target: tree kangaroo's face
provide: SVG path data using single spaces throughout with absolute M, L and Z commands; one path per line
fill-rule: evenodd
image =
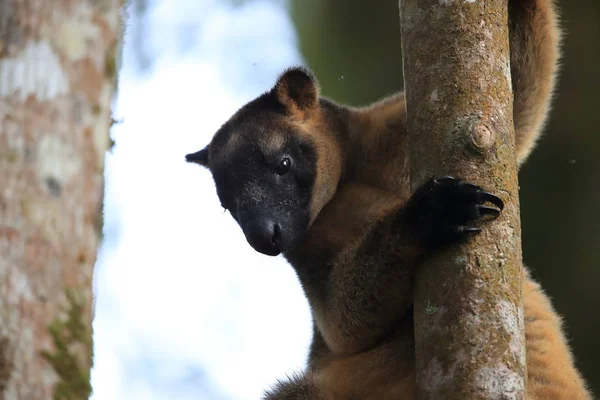
M 302 68 L 294 68 L 286 71 L 279 79 L 273 89 L 247 104 L 219 129 L 208 146 L 201 150 L 186 156 L 187 161 L 197 163 L 210 169 L 216 185 L 217 193 L 223 207 L 228 210 L 241 227 L 250 245 L 256 250 L 264 254 L 275 256 L 288 249 L 298 241 L 324 206 L 334 195 L 341 172 L 341 159 L 337 143 L 327 132 L 327 124 L 323 122 L 318 96 L 318 85 L 312 74 Z
M 278 255 L 296 242 L 309 226 L 311 210 L 311 194 L 316 174 L 316 152 L 308 138 L 301 135 L 288 122 L 283 109 L 266 96 L 262 96 L 239 111 L 217 132 L 209 146 L 198 152 L 187 156 L 187 161 L 196 162 L 209 168 L 213 176 L 218 196 L 223 207 L 228 210 L 242 229 L 249 244 L 257 251 L 270 256 Z

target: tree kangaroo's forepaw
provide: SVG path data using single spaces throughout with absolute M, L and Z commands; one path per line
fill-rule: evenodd
M 432 179 L 416 191 L 409 202 L 408 215 L 415 225 L 415 229 L 419 232 L 420 239 L 428 246 L 440 246 L 463 241 L 480 232 L 482 229 L 471 224 L 480 221 L 497 219 L 504 206 L 503 201 L 498 197 L 484 190 L 479 186 L 448 176 Z M 494 206 L 483 205 L 489 203 Z

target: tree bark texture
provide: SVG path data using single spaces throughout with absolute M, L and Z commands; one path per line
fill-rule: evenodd
M 120 0 L 0 0 L 0 400 L 86 399 L 91 391 L 89 379 L 92 359 L 91 321 L 92 317 L 92 274 L 101 230 L 104 157 L 109 144 L 110 110 L 116 76 L 115 51 L 122 27 L 119 17 Z
M 524 399 L 526 383 L 526 368 L 523 313 L 521 298 L 522 273 L 521 240 L 515 143 L 512 116 L 512 96 L 509 55 L 507 0 L 400 0 L 401 27 L 408 124 L 410 135 L 409 147 L 412 189 L 418 187 L 430 177 L 449 175 L 470 181 L 501 197 L 505 203 L 504 211 L 497 220 L 482 224 L 483 231 L 463 245 L 455 246 L 430 257 L 420 266 L 415 287 L 415 332 L 418 399 Z

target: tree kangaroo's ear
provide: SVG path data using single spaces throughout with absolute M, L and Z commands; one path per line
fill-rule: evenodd
M 208 167 L 208 159 L 209 153 L 208 146 L 205 147 L 205 148 L 201 150 L 194 153 L 187 154 L 185 157 L 187 162 L 195 163 L 205 167 Z
M 308 70 L 302 67 L 293 67 L 288 69 L 281 75 L 272 91 L 280 102 L 286 106 L 291 111 L 306 111 L 313 108 L 318 104 L 319 88 L 318 82 L 312 73 Z

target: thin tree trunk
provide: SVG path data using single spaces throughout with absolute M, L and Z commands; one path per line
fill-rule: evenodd
M 115 51 L 122 25 L 117 17 L 121 0 L 32 0 L 26 1 L 0 0 L 0 400 L 87 399 L 91 390 L 89 380 L 92 357 L 91 323 L 92 313 L 92 273 L 101 231 L 104 157 L 109 144 L 110 110 L 116 75 Z
M 524 399 L 526 383 L 526 370 L 521 292 L 522 268 L 516 156 L 512 117 L 512 100 L 509 55 L 507 0 L 400 0 L 402 40 L 408 122 L 410 137 L 409 149 L 412 187 L 416 188 L 432 176 L 452 175 L 475 183 L 500 196 L 505 202 L 504 212 L 496 221 L 484 223 L 482 232 L 464 245 L 454 247 L 428 258 L 420 268 L 417 276 L 415 298 L 415 327 L 418 398 L 423 399 Z

